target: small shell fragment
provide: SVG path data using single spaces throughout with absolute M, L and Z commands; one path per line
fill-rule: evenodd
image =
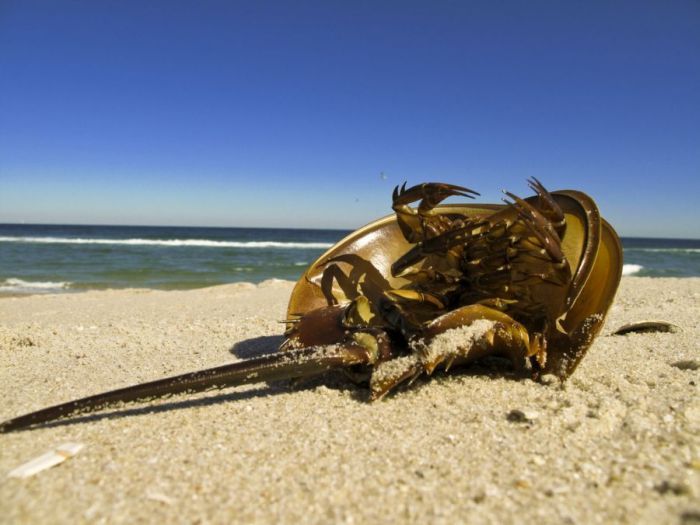
M 146 498 L 150 500 L 157 501 L 167 505 L 171 505 L 176 502 L 173 498 L 162 493 L 154 490 L 148 490 L 146 493 Z
M 8 473 L 8 477 L 25 478 L 32 476 L 42 471 L 58 465 L 67 459 L 77 454 L 85 445 L 78 443 L 64 443 L 55 449 L 33 459 L 19 466 Z
M 663 321 L 656 321 L 650 320 L 646 321 L 636 322 L 623 325 L 613 332 L 613 335 L 624 335 L 630 333 L 648 333 L 659 332 L 676 333 L 680 331 L 680 327 L 669 322 Z
M 531 410 L 527 410 L 513 409 L 508 413 L 507 418 L 508 422 L 519 423 L 533 423 L 539 416 L 538 412 Z
M 694 371 L 700 369 L 700 360 L 695 360 L 689 359 L 691 360 L 682 360 L 671 363 L 671 367 L 672 366 L 681 370 L 689 370 Z

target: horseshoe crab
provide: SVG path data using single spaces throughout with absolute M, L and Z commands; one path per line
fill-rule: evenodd
M 566 190 L 549 193 L 536 178 L 528 182 L 535 195 L 524 200 L 507 191 L 503 204 L 442 204 L 450 196 L 474 197 L 478 193 L 463 187 L 441 183 L 427 183 L 393 190 L 393 215 L 372 222 L 339 241 L 310 266 L 294 287 L 288 306 L 286 338 L 280 352 L 227 365 L 123 388 L 50 407 L 0 423 L 0 432 L 7 432 L 122 402 L 151 399 L 165 395 L 320 374 L 332 369 L 344 369 L 360 380 L 369 380 L 370 399 L 380 399 L 400 384 L 441 367 L 446 369 L 490 355 L 510 357 L 517 371 L 535 379 L 549 373 L 564 381 L 572 374 L 600 330 L 619 283 L 622 266 L 622 249 L 614 229 L 601 218 L 593 199 L 578 191 Z

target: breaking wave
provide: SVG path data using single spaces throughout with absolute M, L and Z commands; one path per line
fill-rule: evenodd
M 35 281 L 27 281 L 16 278 L 8 278 L 0 282 L 0 293 L 47 293 L 64 290 L 70 287 L 71 283 L 67 282 Z
M 623 249 L 628 252 L 638 252 L 661 253 L 700 253 L 700 248 L 636 248 L 632 247 Z
M 622 271 L 622 275 L 633 275 L 638 273 L 644 268 L 642 265 L 634 264 L 624 264 L 623 267 Z
M 331 247 L 333 243 L 315 242 L 291 242 L 269 241 L 221 241 L 202 239 L 145 239 L 141 238 L 123 239 L 72 238 L 54 237 L 22 237 L 0 236 L 0 242 L 39 244 L 83 244 L 146 246 L 189 247 L 232 248 L 247 248 L 251 249 L 268 248 L 291 249 L 325 249 Z

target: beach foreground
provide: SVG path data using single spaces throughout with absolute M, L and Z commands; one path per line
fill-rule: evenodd
M 700 398 L 697 394 L 700 359 L 700 278 L 664 279 L 625 277 L 603 331 L 565 388 L 510 378 L 496 362 L 436 376 L 377 403 L 365 403 L 366 391 L 338 377 L 327 377 L 293 388 L 285 384 L 244 387 L 135 405 L 42 428 L 0 436 L 0 523 L 148 522 L 198 523 L 512 523 L 700 523 Z M 222 364 L 274 350 L 280 342 L 287 302 L 293 283 L 269 280 L 258 285 L 236 284 L 189 291 L 122 290 L 0 299 L 0 419 L 117 387 Z M 8 478 L 8 471 L 68 441 L 85 444 L 81 452 L 58 466 L 26 479 Z M 664 319 L 682 327 L 680 333 L 609 335 L 620 324 L 648 319 Z

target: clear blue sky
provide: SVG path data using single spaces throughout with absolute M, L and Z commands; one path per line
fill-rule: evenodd
M 0 0 L 0 222 L 328 227 L 353 228 L 390 212 L 390 194 L 395 183 L 435 180 L 462 184 L 482 192 L 485 201 L 499 201 L 502 187 L 526 195 L 525 178 L 535 174 L 551 189 L 576 188 L 590 193 L 622 235 L 700 237 L 700 1 L 613 1 L 237 2 Z

